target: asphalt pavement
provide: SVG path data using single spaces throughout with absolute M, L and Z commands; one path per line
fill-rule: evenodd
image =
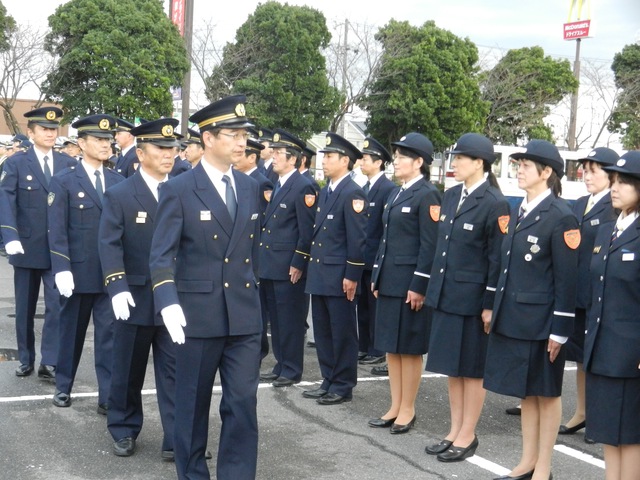
M 428 479 L 488 479 L 508 473 L 519 461 L 521 444 L 519 417 L 505 415 L 505 408 L 516 406 L 519 400 L 488 393 L 483 413 L 477 429 L 479 445 L 475 456 L 459 463 L 445 464 L 423 453 L 426 445 L 440 440 L 449 430 L 449 415 L 446 378 L 425 371 L 417 403 L 417 423 L 408 434 L 391 436 L 387 430 L 368 428 L 367 420 L 385 413 L 389 403 L 388 379 L 370 375 L 370 367 L 359 366 L 359 379 L 352 402 L 334 406 L 323 406 L 301 396 L 302 390 L 318 386 L 320 377 L 314 348 L 306 348 L 305 370 L 302 384 L 277 389 L 268 384 L 261 384 L 258 393 L 259 444 L 258 479 L 270 480 L 329 479 L 397 480 Z M 0 363 L 0 480 L 160 480 L 176 478 L 174 464 L 161 461 L 160 452 L 162 435 L 155 394 L 152 367 L 148 368 L 144 393 L 145 423 L 137 443 L 137 452 L 131 457 L 117 457 L 112 454 L 112 440 L 106 428 L 106 417 L 97 414 L 97 386 L 93 365 L 93 331 L 91 326 L 72 394 L 73 402 L 71 408 L 57 408 L 52 403 L 54 385 L 38 379 L 36 375 L 20 379 L 13 374 L 18 360 L 11 360 L 10 350 L 15 348 L 13 272 L 6 258 L 0 258 L 0 349 L 7 349 L 8 359 Z M 603 446 L 585 444 L 582 431 L 572 435 L 559 437 L 554 454 L 552 471 L 555 480 L 604 478 Z M 209 448 L 215 455 L 209 464 L 214 479 L 219 423 L 218 407 L 221 393 L 217 382 L 214 388 L 210 420 Z M 575 364 L 567 363 L 563 399 L 565 421 L 573 411 L 575 403 Z M 38 307 L 36 326 L 41 328 L 43 308 L 42 300 Z M 273 366 L 273 356 L 265 358 L 263 370 Z

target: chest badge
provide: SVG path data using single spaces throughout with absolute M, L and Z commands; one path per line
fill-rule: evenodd
M 355 212 L 359 214 L 360 213 L 364 210 L 365 202 L 363 199 L 353 199 L 352 202 L 352 207 Z

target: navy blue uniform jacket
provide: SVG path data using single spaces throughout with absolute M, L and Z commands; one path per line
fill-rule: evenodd
M 336 189 L 328 196 L 328 185 L 322 189 L 316 214 L 310 256 L 310 262 L 307 274 L 306 293 L 325 296 L 344 296 L 343 287 L 343 279 L 358 282 L 358 290 L 364 266 L 364 252 L 367 220 L 366 213 L 367 198 L 363 191 L 349 176 L 341 180 Z
M 52 177 L 50 187 L 48 216 L 49 228 L 49 243 L 51 254 L 52 270 L 54 274 L 64 271 L 71 271 L 74 279 L 74 293 L 104 293 L 105 289 L 98 249 L 98 235 L 100 219 L 103 207 L 93 183 L 82 164 L 67 169 Z M 104 185 L 105 190 L 124 180 L 123 176 L 103 167 Z
M 123 156 L 119 157 L 115 167 L 116 172 L 125 177 L 132 176 L 136 171 L 138 167 L 139 161 L 137 156 L 136 147 L 134 144 L 133 147 Z
M 390 194 L 397 186 L 383 174 L 371 188 L 367 196 L 368 200 L 367 218 L 368 218 L 366 233 L 365 258 L 365 269 L 372 270 L 375 260 L 384 228 L 382 220 L 382 216 L 385 205 Z M 366 289 L 371 286 L 365 286 Z
M 4 161 L 0 185 L 0 220 L 3 240 L 5 245 L 11 241 L 21 241 L 25 254 L 9 256 L 9 263 L 17 267 L 36 269 L 50 269 L 51 263 L 47 233 L 48 226 L 47 219 L 47 196 L 50 191 L 33 147 L 24 152 L 18 152 Z M 66 168 L 78 164 L 75 159 L 65 154 L 53 151 L 52 171 L 54 175 Z
M 289 268 L 294 267 L 302 271 L 305 277 L 308 263 L 316 204 L 316 194 L 310 182 L 295 170 L 291 176 L 275 195 L 272 194 L 271 199 L 266 211 L 260 246 L 260 278 L 275 280 L 289 280 Z
M 130 308 L 130 316 L 127 322 L 131 324 L 148 326 L 163 325 L 162 319 L 154 310 L 149 263 L 150 246 L 153 233 L 157 206 L 157 202 L 143 178 L 140 174 L 135 174 L 105 192 L 99 234 L 99 251 L 105 284 L 110 297 L 126 291 L 130 292 L 137 306 Z
M 493 310 L 496 287 L 499 275 L 501 245 L 509 220 L 509 204 L 501 192 L 486 181 L 466 198 L 456 214 L 463 186 L 458 185 L 446 191 L 444 195 L 438 231 L 438 237 L 426 302 L 430 306 L 442 311 L 463 316 L 480 315 L 483 309 Z
M 406 297 L 408 290 L 422 295 L 426 294 L 436 244 L 438 223 L 440 214 L 441 195 L 434 185 L 423 179 L 418 181 L 402 192 L 394 203 L 399 187 L 393 190 L 389 197 L 383 213 L 384 232 L 372 271 L 372 282 L 376 291 L 385 296 Z
M 637 218 L 609 247 L 615 221 L 601 224 L 594 244 L 591 265 L 591 278 L 593 295 L 587 323 L 584 359 L 585 370 L 594 374 L 620 378 L 640 378 L 640 318 L 638 311 L 640 304 L 640 224 Z
M 249 176 L 255 179 L 259 183 L 260 201 L 261 213 L 265 214 L 271 195 L 271 191 L 273 191 L 274 185 L 272 182 L 257 169 L 256 169 L 250 173 Z M 264 217 L 261 217 L 261 223 L 264 219 Z
M 575 314 L 576 279 L 579 239 L 578 222 L 564 199 L 556 198 L 553 194 L 546 198 L 523 219 L 520 226 L 516 229 L 517 213 L 512 213 L 507 233 L 502 244 L 501 269 L 493 311 L 492 330 L 511 338 L 534 341 L 547 340 L 550 334 L 567 337 L 572 334 Z
M 195 168 L 170 180 L 162 187 L 156 218 L 156 227 L 151 246 L 150 265 L 156 311 L 173 304 L 181 304 L 187 323 L 185 330 L 186 337 L 210 338 L 232 335 L 246 335 L 260 333 L 262 329 L 261 317 L 255 314 L 260 308 L 257 277 L 258 271 L 258 246 L 260 223 L 259 191 L 257 181 L 240 172 L 233 171 L 238 203 L 235 223 L 231 220 L 225 204 L 207 175 L 200 162 Z

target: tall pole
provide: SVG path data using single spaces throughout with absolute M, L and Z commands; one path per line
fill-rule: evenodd
M 185 0 L 184 31 L 185 46 L 188 59 L 188 68 L 185 74 L 182 86 L 182 99 L 181 122 L 181 128 L 180 130 L 183 135 L 186 134 L 188 126 L 188 119 L 190 115 L 190 96 L 191 74 L 192 41 L 193 25 L 193 20 L 194 0 Z
M 342 93 L 344 97 L 343 106 L 343 114 L 341 124 L 341 136 L 345 137 L 346 127 L 347 94 L 347 49 L 349 23 L 348 19 L 345 19 L 344 34 L 343 44 L 342 73 Z
M 581 40 L 579 37 L 576 41 L 576 53 L 573 70 L 574 76 L 578 82 L 578 85 L 572 95 L 571 100 L 571 105 L 569 127 L 567 138 L 568 147 L 570 151 L 576 151 L 577 149 L 576 129 L 577 123 L 577 117 L 578 97 L 580 78 L 580 52 Z

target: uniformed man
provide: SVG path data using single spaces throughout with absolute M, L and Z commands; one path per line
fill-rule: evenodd
M 239 159 L 237 163 L 234 164 L 234 168 L 254 178 L 259 183 L 261 212 L 263 215 L 267 208 L 274 186 L 272 182 L 268 179 L 258 170 L 257 163 L 260 153 L 265 148 L 261 143 L 251 138 L 248 138 L 244 156 Z
M 116 119 L 115 140 L 120 150 L 120 155 L 115 166 L 115 171 L 125 177 L 131 176 L 137 170 L 139 163 L 136 152 L 135 138 L 130 132 L 134 125 L 126 120 L 120 119 Z
M 185 160 L 192 166 L 190 167 L 195 167 L 200 161 L 204 153 L 204 149 L 201 140 L 201 133 L 189 128 L 187 133 L 185 136 L 184 143 L 186 144 L 185 155 Z
M 109 157 L 116 120 L 108 115 L 96 114 L 78 120 L 71 125 L 78 130 L 78 143 L 83 153 L 83 160 L 75 166 L 64 170 L 52 178 L 48 201 L 49 241 L 52 267 L 56 285 L 61 296 L 60 327 L 60 348 L 58 355 L 55 392 L 53 402 L 57 407 L 69 407 L 71 403 L 71 392 L 82 351 L 89 320 L 93 316 L 95 366 L 98 384 L 98 413 L 106 415 L 111 378 L 114 317 L 105 287 L 98 251 L 98 232 L 104 191 L 124 179 L 121 175 L 103 167 L 103 162 Z
M 307 277 L 306 292 L 311 294 L 313 326 L 318 358 L 323 381 L 319 388 L 303 392 L 304 397 L 317 399 L 320 405 L 332 405 L 350 401 L 357 381 L 357 365 L 358 343 L 357 335 L 356 302 L 363 269 L 365 265 L 364 256 L 367 216 L 366 206 L 367 200 L 362 189 L 350 178 L 349 174 L 356 160 L 362 156 L 361 152 L 347 140 L 334 133 L 327 133 L 322 167 L 329 184 L 321 190 L 316 216 Z
M 79 161 L 82 159 L 80 147 L 78 146 L 77 139 L 73 138 L 68 138 L 63 142 L 63 146 L 62 150 L 63 152 Z
M 357 314 L 358 318 L 359 346 L 359 356 L 363 356 L 358 362 L 365 365 L 383 363 L 385 359 L 385 353 L 375 349 L 374 342 L 376 299 L 371 290 L 365 286 L 371 285 L 371 277 L 373 266 L 383 232 L 382 214 L 389 195 L 396 185 L 385 176 L 386 165 L 391 162 L 391 155 L 383 145 L 373 137 L 366 137 L 362 148 L 363 158 L 361 169 L 367 180 L 363 187 L 368 199 L 367 222 L 365 254 L 365 265 L 362 282 L 365 287 L 362 292 L 358 299 Z
M 300 381 L 303 373 L 304 341 L 307 314 L 309 306 L 308 297 L 304 291 L 316 202 L 316 195 L 312 185 L 297 169 L 305 143 L 285 130 L 275 129 L 272 146 L 274 150 L 273 170 L 279 178 L 266 211 L 260 246 L 260 288 L 264 290 L 264 298 L 271 326 L 271 340 L 276 363 L 271 372 L 261 375 L 261 380 L 272 380 L 275 387 L 289 386 Z
M 160 187 L 166 181 L 173 166 L 173 158 L 179 145 L 174 130 L 178 123 L 178 119 L 168 118 L 148 122 L 132 129 L 130 133 L 136 137 L 137 157 L 141 163 L 137 173 L 105 192 L 99 235 L 99 251 L 104 278 L 116 320 L 114 328 L 112 380 L 108 403 L 107 424 L 114 441 L 113 453 L 118 456 L 131 456 L 136 448 L 136 441 L 143 424 L 142 392 L 150 349 L 153 347 L 153 359 L 158 403 L 163 430 L 162 455 L 163 459 L 173 459 L 173 449 L 175 378 L 175 346 L 160 316 L 155 312 L 148 261 Z
M 261 152 L 260 160 L 258 164 L 259 169 L 263 169 L 262 173 L 275 185 L 279 176 L 273 172 L 273 149 L 271 146 L 273 139 L 273 131 L 262 127 L 259 131 L 259 140 L 265 147 Z
M 308 179 L 312 184 L 317 195 L 320 191 L 320 187 L 310 170 L 312 159 L 316 154 L 315 150 L 306 145 L 302 152 L 302 154 L 299 168 L 299 172 Z
M 26 113 L 28 132 L 35 145 L 23 153 L 18 152 L 5 160 L 0 181 L 0 213 L 2 235 L 10 263 L 14 268 L 15 310 L 16 332 L 20 364 L 14 373 L 18 376 L 30 376 L 34 370 L 35 350 L 34 319 L 41 281 L 44 285 L 45 315 L 41 343 L 41 363 L 37 373 L 40 378 L 50 380 L 54 379 L 58 354 L 59 296 L 55 289 L 47 236 L 47 199 L 51 177 L 74 163 L 73 159 L 64 154 L 52 152 L 63 111 L 55 107 L 44 107 Z
M 258 249 L 260 222 L 259 189 L 256 181 L 230 167 L 245 154 L 248 122 L 245 112 L 245 95 L 236 95 L 219 100 L 192 115 L 189 120 L 198 124 L 205 152 L 202 160 L 195 168 L 169 181 L 162 189 L 150 257 L 150 263 L 155 305 L 177 346 L 176 359 L 176 380 L 175 459 L 179 479 L 210 479 L 205 459 L 212 388 L 219 369 L 222 388 L 220 410 L 222 423 L 217 460 L 217 479 L 254 479 L 256 474 L 258 434 L 256 406 L 260 356 L 260 302 L 257 283 Z

